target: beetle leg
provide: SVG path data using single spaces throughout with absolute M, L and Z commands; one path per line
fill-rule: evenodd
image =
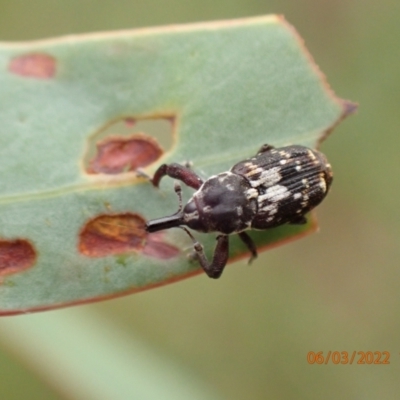
M 215 248 L 213 258 L 211 264 L 207 259 L 203 247 L 193 236 L 185 227 L 180 227 L 189 235 L 193 242 L 195 254 L 201 266 L 206 273 L 210 278 L 216 279 L 220 277 L 228 260 L 229 254 L 229 237 L 226 235 L 219 235 L 217 238 L 217 244 Z
M 194 172 L 189 168 L 188 168 L 176 163 L 170 164 L 162 164 L 156 171 L 151 181 L 155 187 L 158 187 L 160 182 L 161 178 L 167 175 L 172 178 L 180 180 L 188 186 L 198 190 L 203 183 L 203 180 Z
M 255 260 L 258 256 L 257 249 L 255 244 L 251 237 L 245 232 L 244 231 L 239 233 L 238 234 L 240 238 L 246 245 L 250 251 L 251 253 L 251 258 L 249 259 L 248 264 L 251 264 L 253 260 Z
M 229 240 L 228 236 L 224 235 L 219 235 L 217 238 L 217 244 L 215 248 L 213 258 L 210 264 L 207 259 L 204 252 L 203 247 L 199 242 L 194 242 L 194 249 L 201 266 L 209 277 L 216 279 L 220 277 L 226 264 L 228 260 L 229 254 Z
M 307 220 L 305 216 L 296 216 L 296 217 L 292 219 L 289 223 L 295 225 L 299 225 L 306 224 L 307 222 Z
M 258 151 L 256 155 L 269 151 L 275 148 L 274 146 L 267 144 L 263 144 L 265 145 L 262 145 L 260 149 Z

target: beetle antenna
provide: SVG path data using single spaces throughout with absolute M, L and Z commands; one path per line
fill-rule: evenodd
M 147 222 L 146 225 L 146 231 L 150 233 L 174 227 L 179 227 L 183 222 L 183 217 L 182 210 L 183 206 L 182 201 L 182 191 L 180 183 L 175 180 L 174 189 L 178 197 L 178 211 L 174 214 L 170 216 L 158 218 Z
M 174 184 L 174 188 L 176 195 L 177 193 L 179 203 L 178 204 L 178 209 L 177 213 L 181 212 L 183 207 L 182 198 L 182 189 L 180 183 L 177 181 L 175 181 Z
M 188 229 L 182 226 L 179 226 L 179 228 L 180 228 L 186 232 L 193 242 L 194 244 L 198 242 L 197 241 Z

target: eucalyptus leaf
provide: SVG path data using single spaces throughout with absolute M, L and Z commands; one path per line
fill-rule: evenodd
M 199 265 L 188 258 L 192 243 L 182 230 L 176 229 L 149 236 L 144 232 L 145 220 L 174 213 L 178 207 L 171 179 L 165 178 L 158 190 L 135 171 L 139 167 L 150 176 L 162 162 L 192 162 L 194 170 L 204 177 L 227 170 L 235 163 L 254 154 L 264 142 L 277 146 L 296 144 L 316 147 L 342 118 L 354 111 L 355 106 L 334 96 L 294 29 L 280 16 L 267 16 L 240 20 L 74 36 L 24 43 L 0 43 L 0 272 L 2 279 L 0 290 L 0 310 L 4 315 L 58 307 L 131 293 L 175 281 L 200 272 Z M 267 231 L 250 233 L 260 248 L 265 248 L 312 231 L 316 224 L 310 222 L 304 226 L 284 226 Z M 135 136 L 129 133 L 130 125 L 151 119 L 168 121 L 171 126 L 170 147 L 162 149 L 147 132 Z M 246 247 L 235 238 L 231 242 L 231 260 L 248 255 Z M 215 235 L 196 234 L 210 257 L 215 243 Z M 128 133 L 124 136 L 103 133 L 118 121 L 126 123 Z M 132 164 L 124 164 L 128 146 L 134 154 Z M 95 152 L 103 151 L 101 157 L 93 162 Z M 186 188 L 183 193 L 186 200 L 192 191 Z M 133 163 L 140 155 L 144 160 Z

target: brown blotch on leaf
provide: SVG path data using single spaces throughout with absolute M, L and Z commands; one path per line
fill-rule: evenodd
M 0 275 L 5 275 L 17 273 L 27 269 L 33 266 L 36 260 L 36 253 L 34 248 L 31 243 L 26 240 L 19 239 L 13 240 L 8 240 L 0 239 Z
M 79 246 L 79 251 L 86 256 L 93 257 L 102 257 L 114 254 L 126 253 L 132 251 L 141 252 L 145 255 L 155 258 L 162 259 L 169 259 L 177 256 L 180 252 L 179 248 L 167 243 L 163 240 L 164 232 L 159 232 L 148 234 L 145 229 L 145 221 L 140 215 L 131 213 L 123 213 L 125 214 L 103 215 L 99 216 L 89 221 L 83 228 L 80 234 Z
M 98 143 L 97 144 L 97 154 L 89 163 L 88 173 L 97 174 L 97 173 L 112 174 L 118 174 L 124 172 L 133 171 L 139 168 L 144 167 L 152 163 L 156 160 L 164 153 L 158 142 L 153 137 L 142 134 L 136 134 L 129 137 L 109 137 Z
M 79 247 L 79 251 L 83 254 L 90 257 L 102 257 L 113 254 L 125 253 L 131 251 L 141 251 L 144 247 L 147 234 L 145 230 L 145 221 L 141 216 L 131 213 L 123 213 L 125 214 L 105 215 L 99 216 L 89 221 L 83 228 L 80 234 Z
M 154 258 L 163 259 L 168 259 L 176 257 L 181 252 L 178 248 L 168 243 L 163 240 L 164 232 L 157 232 L 148 234 L 146 244 L 143 250 L 143 254 Z
M 125 117 L 125 122 L 126 126 L 131 127 L 135 125 L 136 121 L 134 118 L 128 117 L 126 119 Z
M 53 78 L 56 72 L 56 59 L 48 54 L 42 53 L 31 53 L 14 57 L 10 60 L 8 68 L 9 72 L 18 75 L 26 77 L 41 79 L 46 79 Z

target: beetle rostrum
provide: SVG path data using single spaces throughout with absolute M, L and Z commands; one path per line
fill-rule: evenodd
M 168 176 L 176 179 L 197 190 L 183 207 L 179 183 L 174 187 L 179 199 L 179 209 L 175 214 L 148 221 L 146 225 L 146 231 L 151 232 L 177 227 L 184 229 L 194 242 L 194 249 L 201 266 L 210 278 L 219 278 L 227 262 L 229 254 L 229 240 L 228 235 L 237 234 L 250 250 L 253 259 L 257 257 L 257 250 L 251 238 L 245 231 L 253 229 L 263 230 L 286 224 L 306 224 L 305 214 L 321 203 L 327 194 L 332 182 L 332 174 L 331 167 L 326 158 L 321 152 L 299 145 L 294 145 L 278 148 L 264 144 L 255 156 L 235 164 L 230 170 L 211 177 L 204 182 L 193 170 L 179 164 L 163 164 L 157 169 L 151 181 L 156 188 L 163 176 Z M 193 230 L 206 233 L 213 232 L 219 233 L 212 261 L 208 261 L 203 251 L 203 247 L 184 226 Z

